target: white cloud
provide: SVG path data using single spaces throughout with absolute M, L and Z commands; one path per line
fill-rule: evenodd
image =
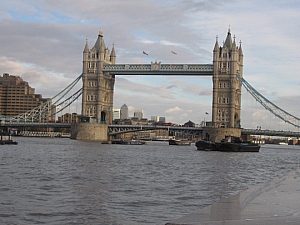
M 166 110 L 165 113 L 170 114 L 177 113 L 182 111 L 182 109 L 177 106 L 173 108 L 171 108 Z

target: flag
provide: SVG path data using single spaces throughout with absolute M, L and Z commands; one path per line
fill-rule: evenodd
M 143 53 L 143 54 L 148 55 L 144 50 Z
M 170 51 L 174 54 L 177 55 L 177 53 L 173 51 Z

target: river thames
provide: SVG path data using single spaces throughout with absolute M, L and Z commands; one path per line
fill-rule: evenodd
M 1 157 L 0 166 L 1 171 L 0 198 L 0 224 L 20 224 L 24 225 L 41 224 L 102 224 L 122 225 L 153 224 L 164 224 L 172 220 L 193 212 L 218 200 L 223 197 L 231 196 L 249 188 L 268 181 L 299 168 L 300 156 L 300 146 L 263 145 L 259 153 L 230 153 L 197 151 L 195 146 L 169 146 L 167 142 L 147 142 L 147 145 L 134 146 L 101 144 L 97 142 L 89 142 L 59 138 L 33 138 L 15 137 L 14 140 L 18 141 L 19 145 L 2 145 L 0 153 Z

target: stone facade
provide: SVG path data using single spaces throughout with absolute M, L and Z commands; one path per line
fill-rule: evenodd
M 111 52 L 109 50 L 105 45 L 102 30 L 100 30 L 98 37 L 95 44 L 93 48 L 89 49 L 87 41 L 83 53 L 83 75 L 82 79 L 83 83 L 82 100 L 82 116 L 86 116 L 91 118 L 94 122 L 104 124 L 112 124 L 113 114 L 113 96 L 114 90 L 115 76 L 108 73 L 104 73 L 102 70 L 104 64 L 116 64 L 116 56 L 115 51 L 113 45 Z
M 207 140 L 218 142 L 219 142 L 227 136 L 231 136 L 240 137 L 241 135 L 241 129 L 237 128 L 220 128 L 204 127 L 203 131 L 203 135 L 202 139 Z
M 213 65 L 214 69 L 213 80 L 213 94 L 212 117 L 212 126 L 218 128 L 240 128 L 241 108 L 241 89 L 242 85 L 240 81 L 236 78 L 237 75 L 241 77 L 243 76 L 243 51 L 242 53 L 241 41 L 239 47 L 236 46 L 235 35 L 232 42 L 231 34 L 229 28 L 226 40 L 221 48 L 218 43 L 218 38 L 216 41 L 215 46 L 213 52 Z
M 73 139 L 81 140 L 96 141 L 108 141 L 108 125 L 106 124 L 86 123 L 73 123 L 71 127 L 71 133 L 70 138 Z

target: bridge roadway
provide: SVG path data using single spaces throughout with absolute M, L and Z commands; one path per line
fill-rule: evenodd
M 161 129 L 164 130 L 168 130 L 172 132 L 176 132 L 184 134 L 192 135 L 196 137 L 202 136 L 203 131 L 203 127 L 192 127 L 170 126 L 166 126 L 144 125 L 108 125 L 108 134 L 113 136 L 114 135 L 123 133 L 132 132 Z M 49 123 L 27 122 L 4 122 L 6 123 L 0 122 L 0 128 L 24 128 L 28 127 L 61 128 L 71 128 L 71 123 Z M 249 129 L 242 129 L 242 134 L 256 135 L 265 136 L 269 136 L 292 137 L 296 137 L 296 138 L 300 137 L 300 132 L 284 131 L 269 130 Z

